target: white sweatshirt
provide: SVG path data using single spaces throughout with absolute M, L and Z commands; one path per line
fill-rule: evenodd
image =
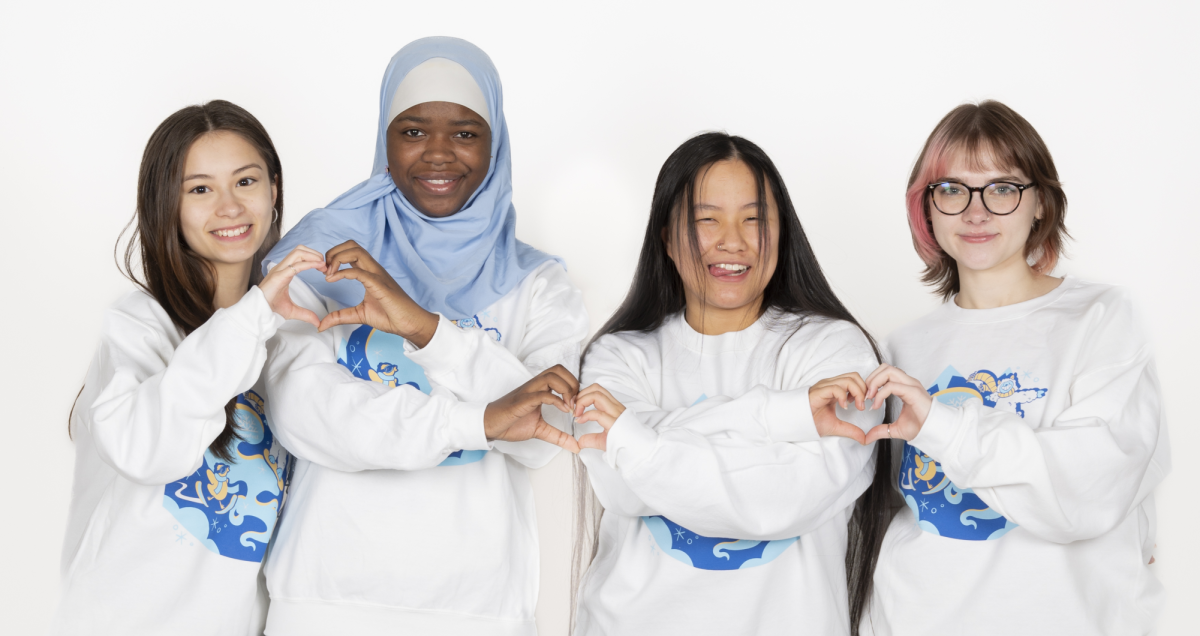
M 582 298 L 559 263 L 547 262 L 487 310 L 456 324 L 442 317 L 432 340 L 420 351 L 397 336 L 358 325 L 342 326 L 319 334 L 310 325 L 289 324 L 271 341 L 272 358 L 264 375 L 273 398 L 270 414 L 280 437 L 299 459 L 288 505 L 266 570 L 271 603 L 266 633 L 282 635 L 380 633 L 507 635 L 535 635 L 534 611 L 538 592 L 538 549 L 534 503 L 525 467 L 538 468 L 551 460 L 559 448 L 537 439 L 518 443 L 486 440 L 482 418 L 485 406 L 557 363 L 576 371 L 580 343 L 589 328 Z M 340 307 L 297 279 L 290 288 L 294 301 L 321 315 Z M 545 406 L 546 421 L 570 431 L 569 416 Z
M 601 523 L 599 552 L 580 586 L 576 636 L 690 634 L 829 635 L 849 632 L 844 562 L 848 520 L 855 501 L 873 476 L 873 450 L 843 437 L 819 437 L 812 419 L 807 390 L 819 380 L 849 372 L 870 373 L 879 363 L 860 329 L 846 322 L 814 319 L 797 330 L 772 311 L 744 331 L 708 337 L 695 332 L 679 314 L 651 333 L 625 332 L 604 336 L 592 345 L 585 360 L 583 384 L 600 383 L 627 407 L 607 435 L 607 453 L 589 449 L 581 453 L 592 485 L 605 510 Z M 838 408 L 838 416 L 867 430 L 882 420 L 883 410 L 860 412 L 852 406 L 849 413 Z M 597 432 L 600 426 L 589 422 L 581 432 Z
M 1067 277 L 1055 290 L 1034 300 L 993 309 L 966 311 L 952 301 L 889 337 L 892 362 L 927 386 L 935 401 L 919 435 L 905 446 L 897 482 L 908 506 L 893 520 L 884 542 L 874 578 L 874 593 L 864 634 L 1145 634 L 1152 630 L 1164 593 L 1148 564 L 1154 544 L 1155 518 L 1152 491 L 1170 469 L 1168 439 L 1150 347 L 1125 293 L 1120 289 Z
M 275 440 L 264 416 L 263 387 L 256 382 L 267 354 L 265 344 L 284 320 L 272 311 L 257 286 L 230 308 L 218 310 L 205 324 L 183 339 L 160 304 L 142 290 L 129 294 L 106 313 L 101 343 L 89 370 L 70 425 L 76 449 L 73 492 L 62 556 L 62 597 L 52 634 L 188 635 L 244 635 L 261 633 L 268 599 L 261 581 L 262 563 L 285 493 L 290 459 Z M 236 418 L 242 440 L 232 444 L 235 461 L 217 460 L 207 448 L 226 426 L 225 403 L 237 395 Z

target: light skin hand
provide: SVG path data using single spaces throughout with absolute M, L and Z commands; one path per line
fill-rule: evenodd
M 573 437 L 547 423 L 542 416 L 542 405 L 551 405 L 565 413 L 570 413 L 579 389 L 578 380 L 563 365 L 557 365 L 544 371 L 486 407 L 484 415 L 485 434 L 489 440 L 517 442 L 536 438 L 554 444 L 574 453 L 579 453 L 579 444 Z
M 301 245 L 297 247 L 269 272 L 258 285 L 273 311 L 288 320 L 300 320 L 319 327 L 319 319 L 313 311 L 294 305 L 287 290 L 293 278 L 301 271 L 313 269 L 324 272 L 326 268 L 324 257 L 320 253 Z
M 607 434 L 626 408 L 606 389 L 598 384 L 592 384 L 580 391 L 575 398 L 574 411 L 575 423 L 596 422 L 602 426 L 603 431 L 599 433 L 592 433 L 581 436 L 578 441 L 580 448 L 595 448 L 602 452 L 606 451 Z M 584 411 L 589 407 L 595 407 L 591 410 Z
M 861 444 L 867 443 L 866 435 L 859 427 L 837 417 L 835 405 L 848 409 L 852 399 L 853 403 L 858 410 L 864 410 L 867 393 L 867 384 L 856 371 L 820 381 L 809 389 L 809 401 L 815 426 L 820 437 L 837 436 L 853 439 Z
M 879 425 L 870 430 L 866 437 L 866 444 L 889 438 L 910 441 L 918 435 L 929 413 L 933 399 L 919 381 L 893 366 L 882 364 L 866 378 L 867 398 L 873 400 L 875 409 L 881 408 L 887 397 L 894 395 L 903 402 L 903 407 L 895 422 L 889 425 Z
M 332 282 L 345 279 L 355 280 L 363 284 L 365 290 L 363 302 L 356 306 L 331 312 L 319 323 L 318 330 L 323 331 L 340 324 L 364 324 L 401 337 L 411 342 L 419 348 L 425 347 L 436 332 L 438 321 L 437 315 L 425 310 L 410 297 L 369 253 L 354 241 L 347 241 L 327 251 L 325 256 L 327 281 Z M 345 269 L 338 269 L 343 265 L 350 265 Z

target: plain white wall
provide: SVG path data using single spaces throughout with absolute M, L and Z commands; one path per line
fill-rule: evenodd
M 752 139 L 774 157 L 826 272 L 850 309 L 879 337 L 937 304 L 917 280 L 921 265 L 910 247 L 902 203 L 908 172 L 930 129 L 949 109 L 967 100 L 1001 99 L 1033 122 L 1053 152 L 1071 203 L 1067 221 L 1075 240 L 1059 271 L 1133 288 L 1158 346 L 1158 362 L 1173 440 L 1175 468 L 1158 492 L 1159 530 L 1156 571 L 1170 592 L 1162 634 L 1196 633 L 1186 599 L 1195 596 L 1200 549 L 1188 533 L 1200 523 L 1193 487 L 1200 475 L 1190 452 L 1200 441 L 1187 405 L 1196 353 L 1197 149 L 1198 11 L 1195 4 L 903 3 L 757 4 L 740 0 L 717 3 L 546 3 L 542 7 L 475 2 L 276 3 L 6 3 L 0 10 L 0 207 L 3 211 L 6 277 L 0 331 L 8 336 L 0 385 L 4 424 L 0 537 L 0 632 L 42 633 L 56 604 L 60 545 L 70 493 L 73 447 L 66 435 L 67 414 L 94 349 L 103 311 L 130 287 L 112 264 L 112 245 L 133 210 L 139 157 L 150 132 L 165 116 L 185 105 L 222 97 L 246 107 L 264 122 L 284 159 L 287 226 L 370 174 L 380 77 L 391 54 L 412 39 L 429 35 L 463 36 L 487 50 L 502 74 L 513 147 L 515 198 L 521 239 L 568 258 L 572 280 L 583 290 L 595 329 L 619 303 L 632 276 L 656 172 L 671 150 L 698 131 L 720 129 Z M 565 634 L 570 516 L 570 461 L 562 457 L 535 474 L 543 549 L 541 623 L 543 636 Z

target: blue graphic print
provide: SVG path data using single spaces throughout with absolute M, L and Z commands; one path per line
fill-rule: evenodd
M 669 556 L 695 568 L 709 570 L 730 570 L 745 569 L 765 564 L 773 560 L 787 548 L 797 541 L 799 537 L 783 540 L 765 541 L 740 540 L 728 538 L 718 538 L 699 535 L 661 516 L 643 516 L 642 520 L 662 551 Z
M 946 477 L 940 464 L 910 444 L 906 442 L 899 477 L 899 486 L 920 527 L 927 532 L 954 539 L 977 541 L 998 539 L 1017 526 L 991 508 L 970 489 L 960 489 Z M 928 391 L 939 402 L 957 408 L 970 399 L 978 399 L 987 407 L 1012 412 L 1025 418 L 1024 405 L 1045 397 L 1047 388 L 1023 388 L 1016 372 L 1009 370 L 999 375 L 987 370 L 979 370 L 967 376 L 960 375 L 953 367 L 948 367 Z
M 745 569 L 769 563 L 800 538 L 766 541 L 744 540 L 703 536 L 689 530 L 660 515 L 640 517 L 660 549 L 667 555 L 695 568 L 709 570 L 730 570 Z M 695 401 L 692 406 L 704 401 L 708 397 L 705 393 Z
M 252 562 L 261 562 L 279 516 L 294 462 L 293 458 L 274 445 L 274 440 L 266 419 L 263 399 L 253 390 L 237 397 L 234 420 L 242 439 L 234 444 L 235 461 L 227 464 L 206 451 L 201 466 L 188 477 L 166 485 L 163 505 L 189 533 L 211 551 L 222 556 Z M 184 536 L 182 531 L 177 538 L 181 544 Z
M 392 387 L 408 385 L 427 394 L 431 393 L 432 388 L 422 367 L 408 359 L 404 351 L 404 339 L 399 336 L 375 329 L 367 325 L 361 325 L 355 329 L 341 347 L 338 362 L 358 378 L 383 384 Z M 459 450 L 452 453 L 438 465 L 447 466 L 468 464 L 482 460 L 487 450 Z M 461 328 L 482 328 L 477 315 L 470 319 L 451 321 Z M 483 329 L 496 340 L 500 340 L 500 332 L 493 328 Z

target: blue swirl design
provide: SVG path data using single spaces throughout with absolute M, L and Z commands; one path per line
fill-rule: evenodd
M 404 339 L 399 336 L 375 329 L 367 325 L 362 325 L 354 329 L 347 341 L 342 345 L 338 362 L 358 378 L 383 384 L 391 387 L 410 386 L 428 395 L 432 388 L 422 367 L 408 359 L 404 351 Z M 438 465 L 447 466 L 469 464 L 481 460 L 488 450 L 459 450 L 452 453 Z M 493 329 L 495 339 L 499 340 L 499 332 Z M 478 321 L 471 326 L 479 328 Z
M 278 518 L 294 463 L 293 458 L 274 446 L 274 438 L 267 423 L 264 400 L 253 390 L 237 397 L 234 419 L 242 439 L 234 445 L 234 461 L 226 463 L 206 451 L 201 466 L 189 477 L 165 485 L 163 505 L 183 527 L 176 537 L 180 544 L 188 533 L 211 551 L 222 556 L 245 561 L 261 562 Z
M 1018 526 L 992 509 L 970 489 L 961 489 L 948 479 L 939 463 L 911 444 L 906 443 L 899 475 L 899 487 L 918 524 L 924 531 L 940 536 L 962 540 L 979 541 L 999 539 Z M 1045 388 L 1022 388 L 1017 372 L 1009 370 L 1001 374 L 982 369 L 964 377 L 952 367 L 948 367 L 928 391 L 938 402 L 957 408 L 970 399 L 979 399 L 985 406 L 1015 413 L 1025 418 L 1024 405 L 1044 397 L 1049 391 Z
M 745 569 L 766 564 L 773 560 L 787 548 L 797 541 L 798 537 L 782 540 L 766 541 L 741 540 L 729 538 L 708 537 L 694 533 L 662 516 L 643 516 L 642 520 L 663 553 L 681 562 L 698 569 L 711 570 L 732 570 Z

